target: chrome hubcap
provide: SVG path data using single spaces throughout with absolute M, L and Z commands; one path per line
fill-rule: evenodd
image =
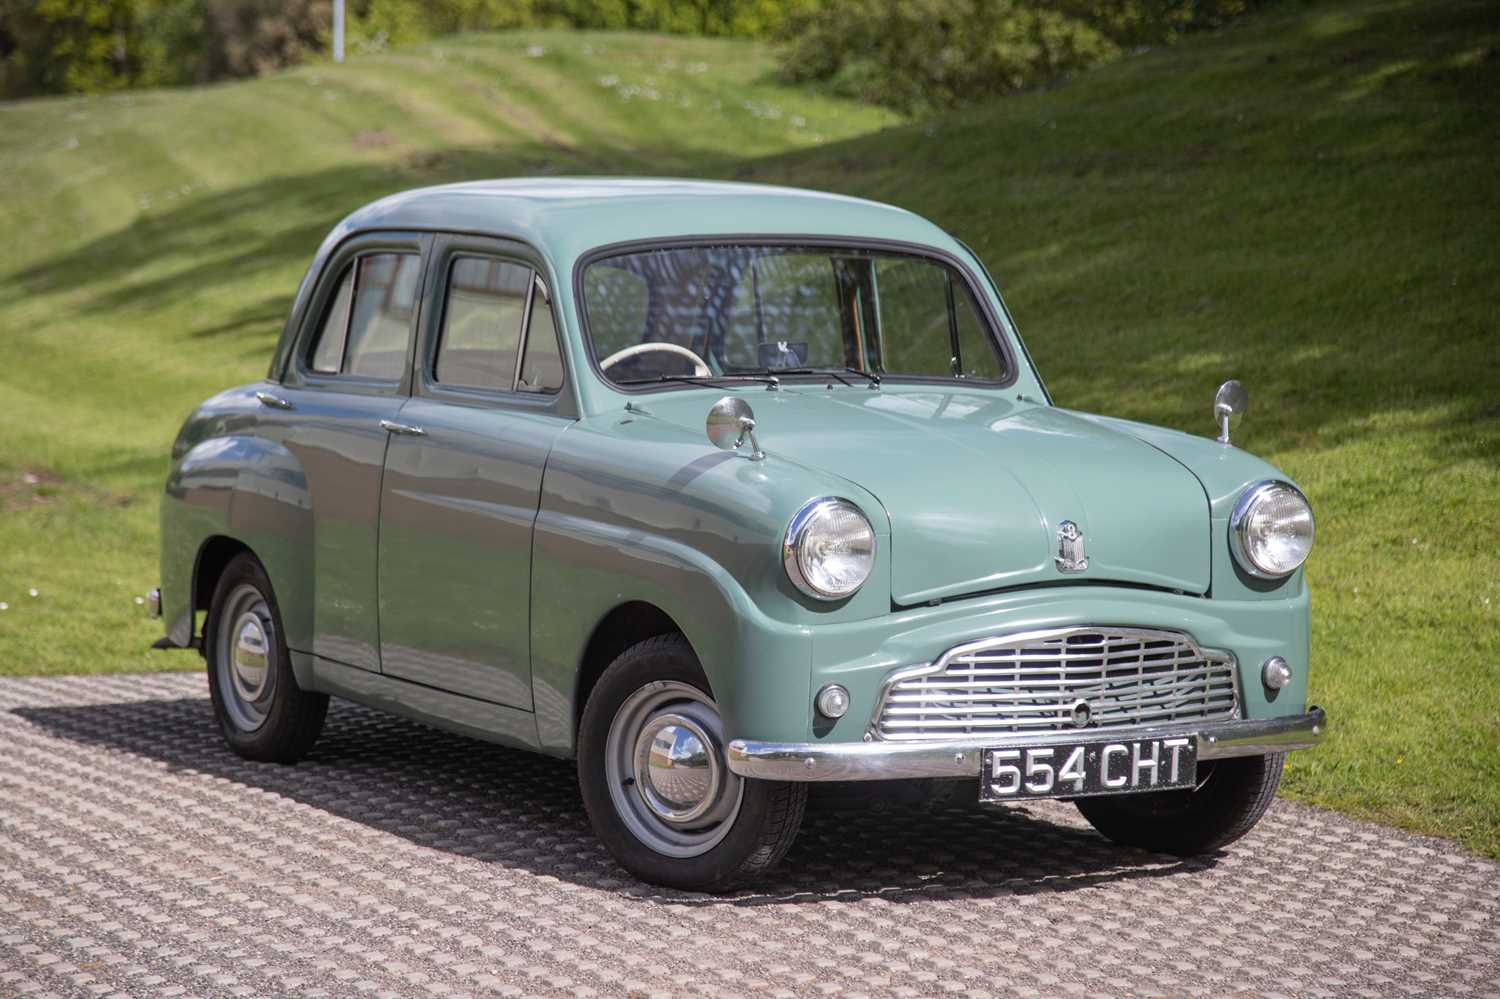
M 264 723 L 272 705 L 276 686 L 276 643 L 273 619 L 267 600 L 254 585 L 242 584 L 231 591 L 219 611 L 212 667 L 224 709 L 230 720 L 241 731 L 254 731 Z
M 634 835 L 644 844 L 662 855 L 682 858 L 700 855 L 715 847 L 731 829 L 743 799 L 743 782 L 725 766 L 721 721 L 715 703 L 699 689 L 677 681 L 658 681 L 643 686 L 623 702 L 611 724 L 606 747 L 606 778 L 617 813 Z
M 269 663 L 266 629 L 257 615 L 252 611 L 242 615 L 236 623 L 232 678 L 236 692 L 244 701 L 252 702 L 258 699 L 266 683 Z
M 688 824 L 701 817 L 714 801 L 720 778 L 720 767 L 716 755 L 711 751 L 712 738 L 693 721 L 680 715 L 668 714 L 655 717 L 643 728 L 636 741 L 636 787 L 647 807 L 664 821 L 676 824 Z

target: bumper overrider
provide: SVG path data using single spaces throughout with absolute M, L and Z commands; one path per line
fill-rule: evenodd
M 1023 735 L 996 735 L 959 740 L 923 741 L 870 741 L 855 743 L 777 743 L 735 739 L 728 745 L 728 767 L 742 777 L 782 781 L 839 781 L 979 777 L 983 752 L 993 748 L 1045 744 L 1085 733 L 1036 732 Z M 1196 737 L 1198 759 L 1205 760 L 1270 754 L 1315 747 L 1326 733 L 1326 715 L 1322 708 L 1312 707 L 1306 713 L 1265 719 L 1208 721 L 1158 726 L 1138 726 L 1088 731 L 1088 737 L 1128 743 L 1139 740 L 1187 736 Z

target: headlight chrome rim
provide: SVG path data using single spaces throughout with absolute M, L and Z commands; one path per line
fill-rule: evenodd
M 1292 575 L 1306 563 L 1316 537 L 1316 519 L 1310 503 L 1300 489 L 1285 480 L 1262 480 L 1246 489 L 1236 504 L 1229 521 L 1229 534 L 1236 561 L 1243 570 L 1255 578 L 1280 581 Z M 1285 571 L 1269 570 L 1258 564 L 1251 554 L 1249 527 L 1251 516 L 1257 505 L 1274 493 L 1282 490 L 1293 493 L 1306 508 L 1311 529 L 1307 552 L 1295 566 Z
M 872 572 L 878 550 L 878 537 L 869 518 L 858 504 L 844 497 L 826 496 L 810 500 L 801 507 L 791 520 L 784 537 L 783 548 L 783 563 L 788 577 L 801 592 L 820 601 L 838 601 L 850 598 L 867 582 Z M 803 545 L 807 532 L 818 516 L 839 508 L 847 509 L 863 520 L 870 531 L 870 570 L 853 587 L 843 592 L 827 590 L 813 583 L 804 571 L 801 560 Z

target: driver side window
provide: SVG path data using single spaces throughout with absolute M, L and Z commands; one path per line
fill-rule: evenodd
M 548 395 L 556 395 L 564 384 L 564 368 L 556 325 L 544 286 L 534 270 L 527 265 L 488 256 L 457 255 L 449 262 L 442 317 L 432 371 L 432 381 L 449 388 Z
M 514 383 L 516 361 L 532 273 L 528 267 L 492 258 L 456 257 L 450 265 L 444 313 L 433 377 L 440 384 L 462 388 L 511 391 Z

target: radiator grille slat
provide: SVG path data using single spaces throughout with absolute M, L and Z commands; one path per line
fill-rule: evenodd
M 1237 717 L 1239 709 L 1233 659 L 1227 654 L 1200 649 L 1187 634 L 1146 629 L 1098 627 L 1055 630 L 967 643 L 938 660 L 938 670 L 898 679 L 887 688 L 876 718 L 876 734 L 885 740 L 956 739 L 969 735 L 1052 730 L 1080 733 L 1139 725 Z M 1088 726 L 1075 725 L 1075 708 L 1087 704 Z

